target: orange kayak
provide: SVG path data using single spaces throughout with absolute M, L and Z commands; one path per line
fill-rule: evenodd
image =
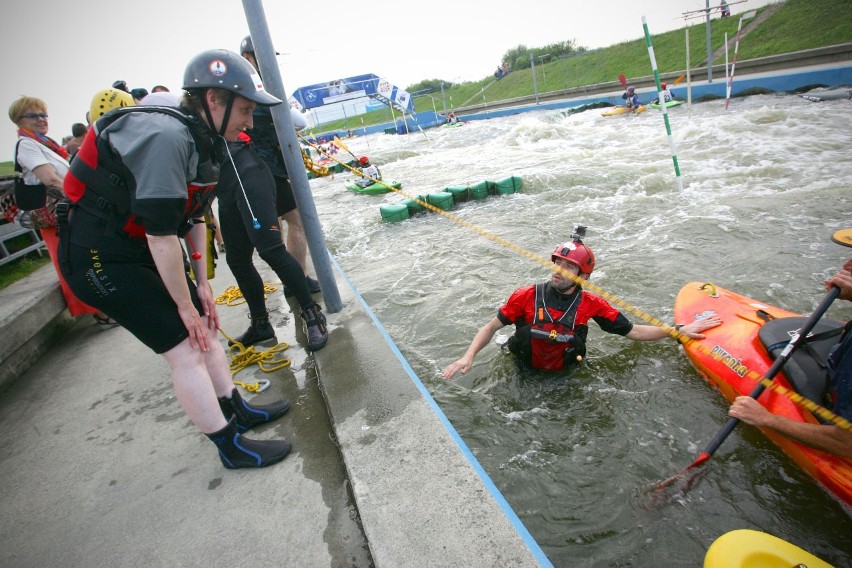
M 717 314 L 723 321 L 722 325 L 704 332 L 706 338 L 683 345 L 686 355 L 701 375 L 718 388 L 728 401 L 733 401 L 737 396 L 750 394 L 758 382 L 752 372 L 764 377 L 774 360 L 769 351 L 777 354 L 790 339 L 790 332 L 797 330 L 805 319 L 802 315 L 763 303 L 708 283 L 693 282 L 684 286 L 677 295 L 674 308 L 675 321 L 682 324 Z M 847 505 L 852 506 L 852 460 L 832 455 L 797 443 L 766 428 L 763 433 L 828 490 Z M 794 390 L 820 404 L 823 385 L 813 377 L 823 378 L 813 367 L 815 363 L 805 349 L 799 348 L 773 380 L 788 389 Z M 789 398 L 768 389 L 757 398 L 767 409 L 776 414 L 801 422 L 819 423 L 811 412 L 794 404 Z M 823 357 L 831 345 L 837 342 L 842 322 L 822 319 L 811 333 L 826 338 L 819 342 L 814 342 L 811 351 Z

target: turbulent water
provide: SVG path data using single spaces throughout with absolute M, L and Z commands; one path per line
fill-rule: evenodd
M 543 110 L 403 136 L 377 134 L 346 141 L 352 153 L 369 155 L 386 177 L 401 180 L 406 194 L 422 195 L 448 187 L 519 175 L 525 181 L 521 193 L 461 204 L 453 212 L 477 231 L 432 212 L 398 223 L 382 222 L 378 207 L 404 199 L 402 195 L 360 196 L 343 188 L 349 174 L 310 181 L 329 247 L 431 393 L 548 557 L 558 566 L 700 566 L 709 543 L 727 531 L 742 528 L 763 530 L 792 542 L 837 565 L 852 565 L 852 516 L 752 426 L 740 425 L 690 486 L 658 494 L 650 486 L 688 466 L 726 422 L 726 402 L 693 368 L 674 341 L 637 344 L 590 326 L 588 363 L 569 378 L 520 373 L 494 342 L 478 355 L 472 372 L 445 383 L 439 371 L 462 354 L 479 327 L 491 317 L 515 288 L 550 277 L 547 268 L 482 234 L 482 230 L 545 258 L 579 223 L 588 227 L 587 243 L 598 256 L 591 282 L 647 313 L 671 323 L 675 295 L 687 281 L 708 281 L 793 311 L 810 312 L 824 295 L 822 284 L 852 253 L 829 239 L 834 230 L 852 225 L 852 103 L 842 100 L 814 103 L 787 94 L 734 99 L 726 112 L 723 101 L 670 109 L 670 120 L 683 183 L 679 191 L 662 115 L 652 110 L 637 116 L 601 117 L 599 109 L 569 115 Z M 852 318 L 852 303 L 832 306 L 829 317 Z

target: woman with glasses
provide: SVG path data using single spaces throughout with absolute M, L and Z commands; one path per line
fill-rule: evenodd
M 17 127 L 18 140 L 16 144 L 15 161 L 20 167 L 23 184 L 33 187 L 33 193 L 40 190 L 39 185 L 44 185 L 47 196 L 44 204 L 51 213 L 58 201 L 64 197 L 63 181 L 69 167 L 67 150 L 47 135 L 49 127 L 47 105 L 43 100 L 34 97 L 22 96 L 11 104 L 8 116 Z M 58 276 L 63 294 L 70 313 L 74 317 L 85 314 L 92 314 L 97 322 L 104 327 L 113 327 L 117 324 L 98 310 L 84 303 L 73 294 L 59 270 L 57 255 L 58 239 L 54 222 L 44 226 L 47 217 L 38 216 L 38 221 L 33 225 L 33 215 L 28 211 L 20 210 L 15 216 L 15 220 L 25 226 L 33 226 L 40 231 L 41 235 Z

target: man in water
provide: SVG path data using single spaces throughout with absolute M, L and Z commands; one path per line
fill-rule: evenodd
M 554 267 L 550 281 L 524 287 L 515 291 L 492 319 L 478 331 L 464 355 L 444 369 L 443 378 L 449 381 L 459 370 L 464 374 L 471 370 L 474 356 L 487 345 L 498 330 L 509 324 L 515 324 L 515 334 L 508 340 L 507 347 L 522 363 L 536 369 L 550 371 L 565 371 L 580 363 L 585 356 L 589 319 L 594 320 L 605 332 L 620 335 L 635 341 L 652 341 L 669 337 L 668 331 L 656 326 L 633 324 L 603 298 L 582 290 L 581 283 L 589 278 L 595 266 L 595 255 L 582 239 L 585 235 L 585 226 L 576 228 L 571 241 L 558 245 L 551 256 Z M 719 325 L 722 321 L 715 317 L 674 326 L 681 335 L 696 339 L 703 339 L 702 331 Z

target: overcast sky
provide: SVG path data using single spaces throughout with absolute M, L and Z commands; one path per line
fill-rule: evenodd
M 514 3 L 507 7 L 491 0 L 436 0 L 432 2 L 377 0 L 367 2 L 266 0 L 263 4 L 271 36 L 279 57 L 283 83 L 288 95 L 301 86 L 372 72 L 403 88 L 424 79 L 438 78 L 453 82 L 482 79 L 492 73 L 506 51 L 521 44 L 533 48 L 568 40 L 592 49 L 643 37 L 642 16 L 646 16 L 651 35 L 684 26 L 684 13 L 705 8 L 708 0 L 610 1 L 546 0 Z M 75 122 L 83 122 L 94 94 L 121 78 L 132 88 L 162 84 L 178 92 L 186 63 L 198 52 L 212 48 L 238 50 L 241 39 L 249 32 L 241 0 L 146 0 L 126 4 L 89 0 L 4 0 L 0 6 L 0 40 L 3 75 L 0 84 L 0 104 L 5 111 L 20 94 L 45 99 L 50 113 L 50 136 L 59 141 Z M 8 120 L 0 131 L 0 161 L 12 160 L 16 126 Z M 734 16 L 777 0 L 729 1 Z M 718 0 L 710 0 L 710 6 L 718 7 Z

